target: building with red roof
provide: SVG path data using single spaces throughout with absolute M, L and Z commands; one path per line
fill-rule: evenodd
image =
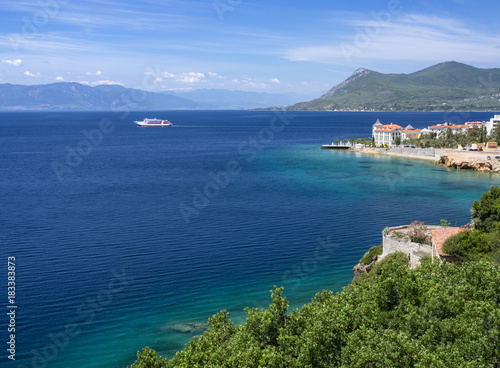
M 402 141 L 402 127 L 398 125 L 393 123 L 385 125 L 380 124 L 378 119 L 377 122 L 373 127 L 373 137 L 376 145 L 379 146 L 386 145 L 390 147 L 395 146 L 395 141 L 396 137 L 400 137 Z

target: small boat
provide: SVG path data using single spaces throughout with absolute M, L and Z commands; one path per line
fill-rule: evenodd
M 168 127 L 174 125 L 168 120 L 164 120 L 155 118 L 153 119 L 146 118 L 142 121 L 134 121 L 134 123 L 138 126 L 153 126 Z

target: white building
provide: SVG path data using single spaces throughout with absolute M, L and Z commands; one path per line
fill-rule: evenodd
M 464 124 L 465 125 L 452 125 L 449 123 L 444 123 L 446 124 L 441 124 L 433 126 L 429 126 L 428 129 L 431 132 L 436 133 L 436 137 L 438 138 L 449 129 L 453 134 L 462 133 L 466 133 L 468 130 L 468 125 Z
M 446 131 L 447 127 L 447 125 L 441 124 L 440 125 L 430 126 L 429 125 L 428 130 L 432 133 L 436 133 L 436 137 L 439 137 L 441 134 L 442 133 Z
M 378 119 L 377 121 L 373 126 L 373 137 L 376 145 L 380 146 L 385 144 L 390 147 L 395 145 L 395 138 L 399 136 L 402 142 L 402 127 L 398 125 L 392 123 L 388 125 L 382 125 Z
M 402 140 L 410 139 L 414 139 L 419 138 L 422 130 L 420 129 L 416 129 L 410 125 L 409 125 L 403 129 L 402 132 Z
M 487 135 L 492 136 L 493 136 L 495 129 L 499 126 L 500 120 L 500 115 L 496 115 L 492 118 L 491 118 L 489 122 L 486 122 L 487 134 Z

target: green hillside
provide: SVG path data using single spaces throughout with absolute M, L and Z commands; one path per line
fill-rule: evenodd
M 500 110 L 500 68 L 488 69 L 479 69 L 468 65 L 455 62 L 445 62 L 411 74 L 385 74 L 372 71 L 361 68 L 345 81 L 334 87 L 321 97 L 312 101 L 299 103 L 286 108 L 292 110 L 361 110 L 384 111 L 438 111 L 461 110 L 485 111 Z

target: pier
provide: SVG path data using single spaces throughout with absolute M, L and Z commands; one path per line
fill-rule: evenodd
M 321 148 L 324 149 L 347 149 L 352 148 L 352 146 L 350 142 L 348 142 L 345 144 L 339 144 L 340 142 L 336 144 L 334 143 L 336 142 L 332 142 L 331 144 L 322 145 Z

